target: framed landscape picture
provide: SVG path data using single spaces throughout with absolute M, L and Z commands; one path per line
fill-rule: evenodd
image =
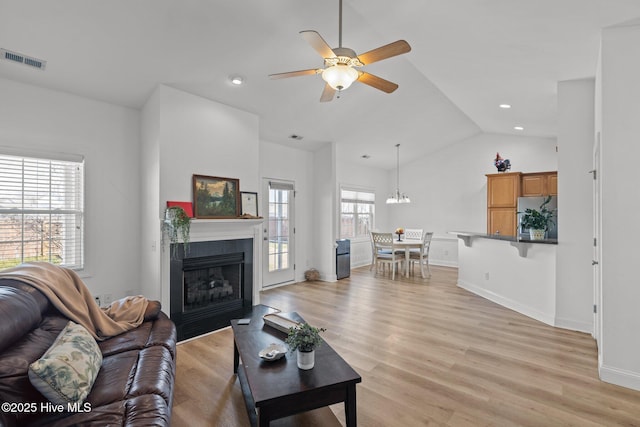
M 193 182 L 194 214 L 195 218 L 208 219 L 238 218 L 240 210 L 240 203 L 239 180 L 231 178 L 218 177 L 199 175 L 193 174 Z

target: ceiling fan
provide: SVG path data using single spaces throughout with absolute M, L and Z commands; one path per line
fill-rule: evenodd
M 399 85 L 369 73 L 356 69 L 359 67 L 402 54 L 409 52 L 412 47 L 403 39 L 374 49 L 360 55 L 356 55 L 355 51 L 342 45 L 342 0 L 339 0 L 339 47 L 332 49 L 321 36 L 318 32 L 311 30 L 301 31 L 300 33 L 303 37 L 324 59 L 325 68 L 309 69 L 268 75 L 272 79 L 276 79 L 308 75 L 321 74 L 326 83 L 320 101 L 325 102 L 331 101 L 336 93 L 348 88 L 355 80 L 390 94 L 397 89 Z

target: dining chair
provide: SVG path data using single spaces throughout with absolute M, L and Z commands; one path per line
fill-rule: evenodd
M 422 240 L 423 238 L 423 229 L 412 229 L 406 228 L 404 234 L 404 239 L 407 240 Z
M 370 267 L 370 271 L 372 270 L 375 265 L 377 269 L 377 260 L 379 255 L 386 254 L 391 254 L 391 250 L 379 250 L 376 246 L 376 244 L 374 240 L 374 233 L 376 232 L 371 232 L 369 233 L 370 237 L 370 241 L 372 254 L 372 259 Z
M 409 256 L 410 267 L 410 271 L 413 272 L 414 267 L 415 263 L 419 263 L 421 271 L 422 278 L 431 277 L 430 269 L 429 264 L 429 252 L 431 240 L 434 233 L 432 232 L 425 232 L 422 237 L 422 244 L 419 249 L 411 249 Z M 426 263 L 427 268 L 428 276 L 425 276 L 425 272 L 424 267 Z
M 391 269 L 392 279 L 394 281 L 396 270 L 399 270 L 403 260 L 404 252 L 397 250 L 394 246 L 394 238 L 392 233 L 387 233 L 371 232 L 371 238 L 373 253 L 373 260 L 371 268 L 375 265 L 377 272 L 381 264 L 384 271 L 384 265 L 389 265 Z

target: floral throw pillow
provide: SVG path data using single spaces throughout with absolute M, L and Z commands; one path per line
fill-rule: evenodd
M 43 356 L 31 364 L 28 371 L 29 378 L 32 385 L 50 401 L 55 404 L 61 404 L 83 402 L 91 390 L 102 363 L 102 354 L 95 340 L 84 327 L 69 320 L 66 326 Z

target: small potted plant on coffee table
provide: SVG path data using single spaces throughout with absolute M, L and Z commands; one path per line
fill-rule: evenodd
M 315 362 L 315 349 L 321 345 L 322 341 L 319 333 L 326 331 L 326 329 L 313 327 L 307 323 L 302 323 L 300 326 L 289 328 L 288 336 L 285 342 L 289 345 L 291 351 L 297 350 L 297 364 L 299 368 L 304 370 L 313 369 Z

